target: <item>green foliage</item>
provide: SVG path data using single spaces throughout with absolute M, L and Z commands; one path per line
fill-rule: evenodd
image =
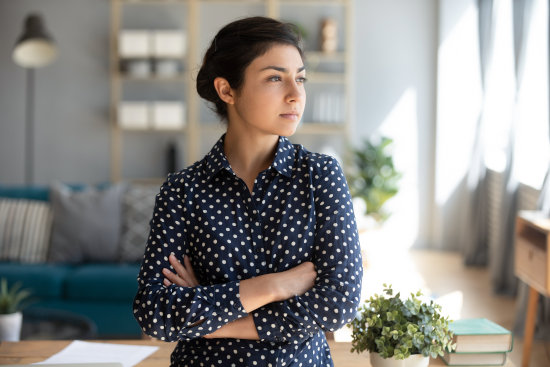
M 404 359 L 413 354 L 420 354 L 434 358 L 443 355 L 444 351 L 453 351 L 457 346 L 451 342 L 453 335 L 449 328 L 449 320 L 440 315 L 441 306 L 432 301 L 428 304 L 417 299 L 423 294 L 419 291 L 405 301 L 401 300 L 399 292 L 395 296 L 392 287 L 385 284 L 384 295 L 375 295 L 365 302 L 359 310 L 358 315 L 348 326 L 352 326 L 352 352 L 360 353 L 366 350 L 370 352 L 378 352 L 384 358 Z
M 401 173 L 397 172 L 394 167 L 393 158 L 390 153 L 391 144 L 394 143 L 392 139 L 385 137 L 381 137 L 379 141 L 366 139 L 360 148 L 352 150 L 352 168 L 347 178 L 352 196 L 363 198 L 367 205 L 367 214 L 373 216 L 377 221 L 382 222 L 389 216 L 382 208 L 385 202 L 398 193 L 398 182 L 401 177 Z
M 8 286 L 7 279 L 3 278 L 0 281 L 0 314 L 7 314 L 14 313 L 21 310 L 25 307 L 24 302 L 29 300 L 31 293 L 25 289 L 21 289 L 21 282 L 15 283 L 10 289 Z

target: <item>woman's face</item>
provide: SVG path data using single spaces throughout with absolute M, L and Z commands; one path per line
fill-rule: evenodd
M 306 95 L 304 87 L 305 79 L 305 70 L 303 61 L 297 49 L 293 46 L 276 44 L 269 49 L 265 54 L 256 58 L 245 70 L 244 83 L 238 91 L 234 91 L 234 103 L 229 113 L 230 124 L 237 123 L 244 124 L 246 129 L 254 129 L 262 133 L 273 135 L 290 136 L 295 132 L 303 113 L 306 101 Z

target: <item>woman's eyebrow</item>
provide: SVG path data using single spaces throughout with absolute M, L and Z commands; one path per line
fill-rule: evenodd
M 270 69 L 285 73 L 289 72 L 288 71 L 288 69 L 283 67 L 273 66 L 269 65 L 271 66 L 267 66 L 261 69 L 260 71 L 268 70 Z M 305 70 L 305 66 L 303 66 L 297 69 L 297 71 L 298 73 L 304 70 Z

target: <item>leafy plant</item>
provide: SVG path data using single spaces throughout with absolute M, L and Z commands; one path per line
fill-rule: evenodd
M 25 289 L 21 289 L 21 283 L 19 282 L 15 283 L 10 289 L 8 286 L 7 279 L 3 278 L 0 281 L 0 314 L 10 314 L 19 311 L 25 307 L 24 302 L 29 300 L 31 292 Z
M 359 308 L 358 316 L 348 325 L 352 327 L 352 352 L 360 353 L 366 350 L 379 353 L 381 357 L 386 358 L 404 359 L 413 354 L 420 354 L 434 358 L 443 355 L 444 351 L 453 351 L 457 346 L 452 343 L 453 334 L 449 329 L 449 320 L 440 315 L 441 306 L 431 300 L 429 304 L 417 299 L 423 294 L 419 291 L 415 294 L 411 293 L 411 297 L 404 301 L 400 298 L 400 293 L 394 294 L 392 287 L 384 284 L 384 295 L 375 294 Z
M 384 221 L 390 216 L 382 208 L 385 202 L 398 193 L 398 182 L 402 174 L 396 171 L 390 150 L 393 140 L 383 136 L 379 140 L 369 139 L 364 140 L 361 147 L 357 149 L 352 149 L 352 168 L 347 178 L 352 196 L 356 197 L 360 197 L 366 202 L 367 210 L 366 214 L 370 215 L 380 222 Z

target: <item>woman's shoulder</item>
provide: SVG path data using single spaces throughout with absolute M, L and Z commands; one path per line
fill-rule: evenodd
M 199 161 L 179 171 L 173 172 L 168 174 L 164 183 L 162 187 L 171 187 L 175 189 L 183 189 L 188 187 L 198 180 L 200 181 L 204 173 L 202 168 L 203 162 Z
M 294 144 L 295 149 L 296 153 L 296 160 L 299 165 L 307 167 L 312 171 L 320 172 L 328 170 L 341 169 L 339 161 L 334 157 L 325 153 L 313 152 L 304 147 L 300 144 Z

